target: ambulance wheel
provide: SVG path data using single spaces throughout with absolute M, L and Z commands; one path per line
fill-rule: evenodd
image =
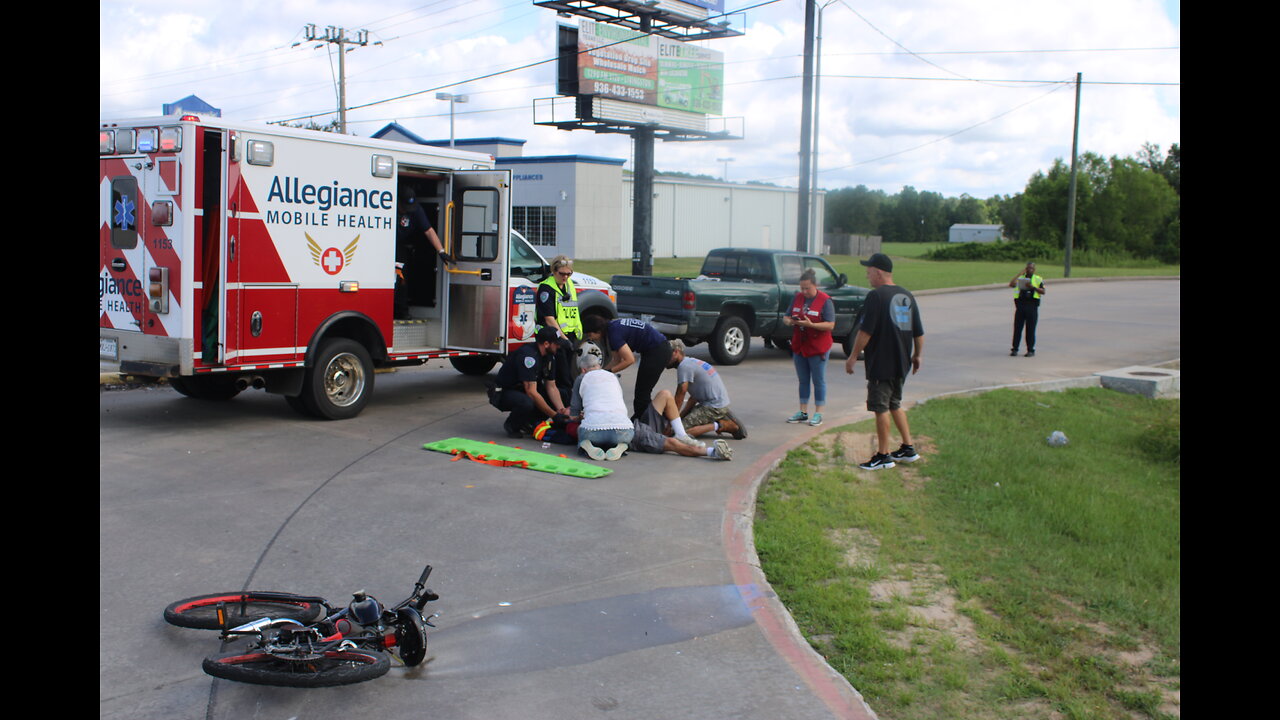
M 366 405 L 374 384 L 374 373 L 372 361 L 366 349 L 355 341 L 345 338 L 335 338 L 323 344 L 304 382 L 303 392 L 300 396 L 302 404 L 314 415 L 323 419 L 334 420 L 347 419 L 358 415 Z
M 450 362 L 456 370 L 466 375 L 484 375 L 490 372 L 497 362 L 497 357 L 490 355 L 478 355 L 476 356 L 467 356 L 451 357 Z
M 169 384 L 177 391 L 184 396 L 196 399 L 214 401 L 224 401 L 229 400 L 239 394 L 240 390 L 236 384 L 234 377 L 224 374 L 211 374 L 198 376 L 169 378 Z

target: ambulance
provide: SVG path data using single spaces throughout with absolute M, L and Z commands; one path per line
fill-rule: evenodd
M 511 171 L 496 168 L 492 155 L 277 126 L 255 125 L 190 115 L 100 122 L 100 364 L 104 371 L 166 380 L 183 396 L 224 401 L 251 387 L 279 394 L 302 414 L 333 420 L 356 417 L 368 403 L 377 369 L 420 364 L 445 357 L 464 374 L 487 374 L 508 350 L 531 339 L 536 325 L 533 288 L 547 270 L 543 257 L 510 227 Z M 397 209 L 402 191 L 411 187 L 454 263 L 437 262 L 434 273 L 404 267 L 401 280 L 409 311 L 395 318 Z M 616 317 L 612 288 L 584 277 L 583 310 Z

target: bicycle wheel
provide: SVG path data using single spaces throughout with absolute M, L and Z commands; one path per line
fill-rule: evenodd
M 171 604 L 163 611 L 166 622 L 181 627 L 200 629 L 219 629 L 217 610 L 218 603 L 225 603 L 228 627 L 234 627 L 268 617 L 276 619 L 291 619 L 305 624 L 316 621 L 325 609 L 319 598 L 274 592 L 244 591 L 207 594 L 184 599 Z
M 421 663 L 426 656 L 427 646 L 427 637 L 425 623 L 421 614 L 415 609 L 411 607 L 405 607 L 396 612 L 399 624 L 396 633 L 396 638 L 400 656 L 406 666 L 415 666 Z
M 201 663 L 205 672 L 213 677 L 253 684 L 305 688 L 337 686 L 367 681 L 385 675 L 390 667 L 390 658 L 386 653 L 360 649 L 327 650 L 318 656 L 305 659 L 292 659 L 271 654 L 262 650 L 245 650 L 208 657 Z

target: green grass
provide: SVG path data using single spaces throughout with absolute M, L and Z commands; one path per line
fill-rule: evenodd
M 895 262 L 895 282 L 914 291 L 983 285 L 996 283 L 1005 284 L 1021 269 L 1020 265 L 1000 262 L 930 261 L 919 259 L 923 254 L 937 245 L 930 243 L 885 243 L 883 249 Z M 1080 278 L 1165 275 L 1180 275 L 1180 265 L 1156 265 L 1147 263 L 1131 267 L 1072 267 L 1071 278 Z M 702 257 L 683 258 L 655 258 L 653 275 L 663 277 L 696 277 L 702 263 Z M 631 274 L 631 261 L 627 259 L 615 260 L 580 260 L 575 262 L 576 269 L 608 281 L 613 274 Z M 844 272 L 853 284 L 867 286 L 865 267 L 859 264 L 859 257 L 843 255 L 824 256 L 837 272 Z M 1041 264 L 1037 270 L 1048 283 L 1064 277 L 1064 267 Z
M 760 487 L 754 541 L 767 577 L 814 647 L 859 690 L 882 719 L 913 718 L 1166 718 L 1167 695 L 1180 684 L 1179 401 L 1153 400 L 1098 389 L 1048 393 L 996 391 L 978 397 L 935 400 L 911 410 L 910 418 L 924 461 L 870 474 L 852 467 L 869 452 L 871 423 L 837 429 L 791 454 Z M 1049 447 L 1044 438 L 1061 429 L 1071 441 L 1063 448 Z

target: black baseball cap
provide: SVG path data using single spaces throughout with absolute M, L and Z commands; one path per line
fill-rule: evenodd
M 866 260 L 861 260 L 860 264 L 864 266 L 874 267 L 885 272 L 892 272 L 893 266 L 892 260 L 886 255 L 882 253 L 874 253 Z
M 539 343 L 546 342 L 556 342 L 559 336 L 557 332 L 553 327 L 545 326 L 538 330 L 535 336 L 535 341 Z

